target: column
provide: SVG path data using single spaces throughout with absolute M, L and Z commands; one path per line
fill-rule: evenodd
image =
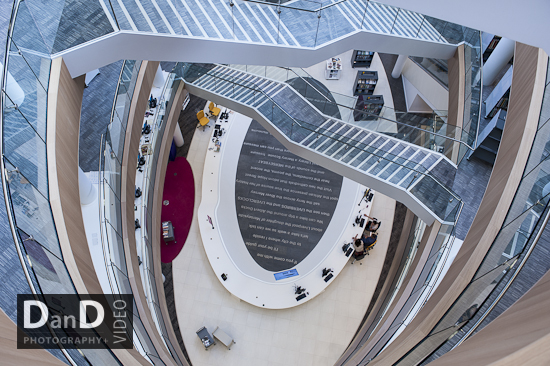
M 407 55 L 399 55 L 396 62 L 391 75 L 392 75 L 392 77 L 397 79 L 398 78 L 400 77 L 405 63 L 408 57 Z
M 486 85 L 490 85 L 494 82 L 497 75 L 502 69 L 509 61 L 513 57 L 515 48 L 515 41 L 506 38 L 502 38 L 497 45 L 483 66 L 483 83 Z
M 177 147 L 182 147 L 184 144 L 184 139 L 180 128 L 178 123 L 175 128 L 174 137 L 174 141 Z
M 162 88 L 164 84 L 164 76 L 162 72 L 161 66 L 159 65 L 157 70 L 155 76 L 153 83 L 153 86 L 157 88 Z
M 90 83 L 95 77 L 96 76 L 101 73 L 100 72 L 99 69 L 96 69 L 87 73 L 86 74 L 85 78 L 85 82 L 86 88 Z
M 79 166 L 79 193 L 80 197 L 81 205 L 86 205 L 91 203 L 95 201 L 97 195 L 96 190 L 92 183 Z

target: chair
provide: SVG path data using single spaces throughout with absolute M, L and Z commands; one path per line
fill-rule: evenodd
M 376 244 L 378 242 L 376 241 L 370 245 L 366 248 L 365 247 L 365 252 L 368 256 L 371 249 L 372 250 Z
M 352 265 L 355 261 L 359 261 L 365 258 L 365 257 L 368 253 L 365 251 L 360 254 L 356 256 L 353 256 L 353 259 L 351 263 Z
M 216 328 L 212 334 L 217 339 L 223 344 L 230 350 L 232 344 L 236 343 L 233 338 L 217 327 Z
M 211 101 L 209 105 L 209 109 L 211 113 L 211 114 L 217 117 L 221 111 L 221 109 L 217 107 L 214 106 L 216 105 L 212 102 Z
M 203 344 L 205 348 L 205 350 L 208 350 L 208 348 L 216 344 L 215 340 L 212 337 L 206 328 L 203 325 L 203 327 L 199 329 L 196 333 L 199 338 Z
M 199 122 L 199 126 L 197 126 L 197 128 L 202 127 L 203 129 L 203 130 L 207 127 L 210 120 L 207 117 L 206 118 L 203 110 L 200 110 L 197 114 L 197 118 Z

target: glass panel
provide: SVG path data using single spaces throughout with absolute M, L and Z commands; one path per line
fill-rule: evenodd
M 458 328 L 450 327 L 432 335 L 425 339 L 404 357 L 395 364 L 398 365 L 416 365 L 422 361 L 426 357 L 442 343 L 453 336 L 458 330 Z
M 40 287 L 40 293 L 59 294 L 70 294 L 75 293 L 74 287 L 64 264 L 60 259 L 45 248 L 33 237 L 21 229 L 17 229 L 21 239 L 23 248 L 29 267 L 34 275 L 37 279 Z
M 105 187 L 105 194 L 107 195 L 105 201 L 105 217 L 106 219 L 121 236 L 123 231 L 122 227 L 121 208 L 120 200 L 118 198 L 110 188 L 110 186 L 106 184 Z
M 115 31 L 108 19 L 106 14 L 99 1 L 82 1 L 71 6 L 64 2 L 36 0 L 26 0 L 37 24 L 52 53 L 56 53 L 85 42 Z
M 106 228 L 109 245 L 109 253 L 111 261 L 127 275 L 126 259 L 124 250 L 123 239 L 114 229 L 110 224 L 105 224 Z
M 132 291 L 130 283 L 128 278 L 123 271 L 113 264 L 112 263 L 111 267 L 115 275 L 116 282 L 119 290 L 119 293 L 124 294 L 132 294 Z M 134 312 L 137 313 L 137 311 Z M 135 328 L 135 323 L 134 326 Z
M 158 357 L 152 354 L 147 354 L 147 356 L 155 366 L 165 366 L 165 363 Z
M 133 324 L 134 329 L 144 349 L 147 354 L 158 355 L 148 334 L 146 331 L 144 326 L 140 318 L 134 315 Z
M 18 109 L 10 108 L 5 105 L 3 119 L 3 152 L 6 158 L 10 160 L 10 168 L 7 168 L 9 175 L 8 180 L 13 179 L 13 181 L 29 183 L 39 190 L 45 197 L 49 197 L 46 160 L 46 146 L 44 140 L 38 135 Z M 7 97 L 5 100 L 10 101 Z
M 121 172 L 122 168 L 119 160 L 115 158 L 111 152 L 109 145 L 107 145 L 106 149 L 103 155 L 105 156 L 104 163 L 104 183 L 108 185 L 113 192 L 116 197 L 120 197 L 121 193 Z
M 30 125 L 34 128 L 41 138 L 45 140 L 46 128 L 47 92 L 25 60 L 17 53 L 16 47 L 14 52 L 10 52 L 8 59 L 8 67 L 9 71 L 8 78 L 8 84 L 6 85 L 5 92 L 8 96 L 10 100 L 5 100 L 6 107 L 16 109 L 20 111 Z M 49 73 L 49 62 L 43 63 Z
M 535 205 L 529 210 L 525 212 L 516 219 L 503 228 L 502 228 L 490 249 L 478 271 L 475 278 L 482 276 L 493 268 L 508 260 L 522 251 L 538 221 L 545 206 Z
M 353 4 L 342 3 L 337 5 L 326 7 L 319 11 L 318 14 L 314 13 L 307 13 L 320 17 L 317 23 L 314 19 L 309 18 L 313 28 L 316 24 L 317 25 L 315 46 L 326 44 L 333 40 L 351 33 L 360 28 L 360 21 L 355 18 L 355 13 L 351 15 L 350 19 L 354 19 L 351 22 L 347 21 L 342 21 L 342 12 L 347 10 L 343 8 L 351 6 L 353 13 L 355 9 Z M 323 5 L 327 6 L 331 3 L 326 3 Z M 316 8 L 319 9 L 321 5 Z
M 435 59 L 419 57 L 408 57 L 412 60 L 419 65 L 426 71 L 445 86 L 448 88 L 448 69 L 447 60 L 439 59 Z
M 27 64 L 27 67 L 31 69 L 35 76 L 35 77 L 41 84 L 44 89 L 47 89 L 49 80 L 51 60 L 47 54 L 42 56 L 37 54 L 26 49 L 19 48 L 16 43 L 12 40 L 10 43 L 10 56 L 13 56 L 13 60 L 17 60 L 18 57 Z M 11 71 L 12 69 L 12 64 L 8 64 Z M 17 70 L 18 68 L 14 66 L 13 70 Z
M 55 35 L 50 35 L 48 45 L 43 41 L 46 39 L 35 22 L 35 18 L 42 22 L 45 18 L 44 16 L 34 17 L 28 7 L 30 4 L 32 7 L 32 1 L 20 1 L 19 4 L 13 28 L 12 39 L 22 49 L 34 51 L 47 57 L 50 53 L 52 44 L 55 39 Z M 48 4 L 54 7 L 53 8 L 44 12 L 45 14 L 51 11 L 55 12 L 56 7 L 63 6 L 63 2 L 58 2 L 55 4 Z
M 319 21 L 320 19 L 315 11 L 318 7 L 318 3 L 310 2 L 301 2 L 302 8 L 306 8 L 311 11 L 305 11 L 282 7 L 280 9 L 280 29 L 282 29 L 279 39 L 274 42 L 285 45 L 285 41 L 291 44 L 298 42 L 298 46 L 307 47 L 313 47 L 317 45 L 325 43 L 331 39 L 330 30 L 319 32 Z
M 542 163 L 545 168 L 548 163 L 544 162 L 547 160 L 550 155 L 550 144 L 547 142 L 550 141 L 550 119 L 546 123 L 540 124 L 531 151 L 525 170 L 524 175 L 529 174 L 534 169 Z M 547 91 L 550 96 L 550 86 Z
M 56 232 L 51 214 L 49 203 L 25 178 L 19 174 L 15 174 L 13 165 L 6 159 L 5 166 L 8 172 L 14 172 L 9 174 L 9 188 L 16 224 L 20 228 L 28 235 L 60 258 L 62 257 L 57 238 Z
M 170 341 L 166 336 L 163 336 L 163 338 L 172 356 L 175 360 L 179 366 L 183 366 L 183 364 L 178 355 L 175 348 L 174 347 Z
M 116 157 L 120 161 L 122 160 L 124 144 L 125 136 L 126 132 L 123 125 L 118 112 L 115 111 L 114 117 L 112 123 L 109 124 L 106 135 L 107 140 L 106 140 L 109 146 L 111 154 L 111 157 Z
M 460 296 L 434 329 L 431 334 L 437 333 L 449 327 L 461 327 L 467 321 L 473 317 L 475 313 L 481 306 L 485 300 L 501 279 L 515 262 L 517 258 L 513 258 L 493 269 L 489 272 L 470 283 L 466 290 Z
M 16 294 L 30 294 L 31 291 L 20 263 L 19 255 L 14 244 L 13 237 L 9 223 L 5 204 L 4 195 L 0 193 L 0 254 L 4 265 L 0 266 L 0 277 L 2 281 L 0 288 L 2 292 L 2 296 L 0 296 L 0 307 L 12 321 L 17 322 Z

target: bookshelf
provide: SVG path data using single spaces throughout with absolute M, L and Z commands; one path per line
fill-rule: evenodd
M 342 63 L 340 58 L 331 58 L 327 60 L 327 64 L 325 72 L 325 77 L 327 80 L 336 79 L 340 79 L 342 71 Z
M 486 62 L 489 57 L 498 44 L 502 37 L 494 35 L 493 34 L 492 38 L 490 34 L 484 34 L 482 38 L 482 47 L 484 48 L 483 53 L 483 62 Z
M 361 121 L 376 120 L 380 114 L 384 105 L 384 99 L 382 95 L 360 95 L 357 100 L 354 113 L 354 121 Z
M 351 64 L 352 68 L 356 68 L 361 67 L 369 68 L 371 65 L 372 60 L 375 52 L 369 51 L 354 50 L 351 60 Z
M 354 85 L 354 96 L 363 95 L 372 95 L 376 86 L 378 79 L 378 71 L 358 71 L 358 73 Z
M 162 233 L 165 243 L 168 242 L 173 241 L 175 240 L 174 235 L 173 227 L 171 221 L 166 221 L 162 222 Z
M 513 66 L 511 66 L 504 75 L 488 97 L 485 102 L 486 106 L 486 113 L 485 118 L 491 118 L 497 113 L 499 109 L 507 110 L 510 89 L 512 81 L 513 71 Z

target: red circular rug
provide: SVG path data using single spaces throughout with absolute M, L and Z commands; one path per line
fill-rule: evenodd
M 161 218 L 162 222 L 171 220 L 174 231 L 175 241 L 165 242 L 161 234 L 161 261 L 164 263 L 169 263 L 173 261 L 180 252 L 188 236 L 192 221 L 193 215 L 195 192 L 195 188 L 193 175 L 191 167 L 185 157 L 177 157 L 174 162 L 169 162 L 167 168 L 164 186 Z

